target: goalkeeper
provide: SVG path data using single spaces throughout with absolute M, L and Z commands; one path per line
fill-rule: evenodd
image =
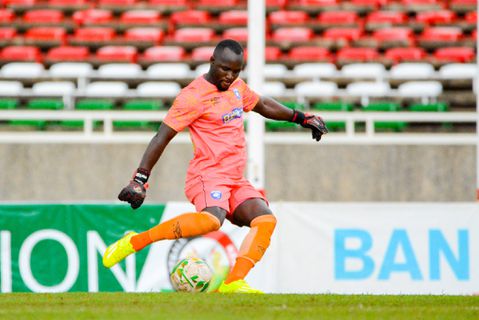
M 262 293 L 248 285 L 244 278 L 261 258 L 269 246 L 271 236 L 276 226 L 276 219 L 269 208 L 265 196 L 257 190 L 242 176 L 247 160 L 243 121 L 243 114 L 252 110 L 269 119 L 294 122 L 312 131 L 312 138 L 319 141 L 328 131 L 321 118 L 290 109 L 270 98 L 261 97 L 250 89 L 238 76 L 243 67 L 243 49 L 238 42 L 231 40 L 224 40 L 218 43 L 210 60 L 210 68 L 208 72 L 192 81 L 177 97 L 159 129 L 148 145 L 133 179 L 120 193 L 118 198 L 131 204 L 132 209 L 140 208 L 146 195 L 147 182 L 151 171 L 166 147 L 178 132 L 188 128 L 194 147 L 194 157 L 191 161 L 187 173 L 185 191 L 186 197 L 195 207 L 197 212 L 185 213 L 141 233 L 131 232 L 107 248 L 103 257 L 103 264 L 108 268 L 113 266 L 131 254 L 139 251 L 155 241 L 197 236 L 218 230 L 225 219 L 229 219 L 234 225 L 251 227 L 241 246 L 237 259 L 231 271 L 219 288 L 218 292 Z

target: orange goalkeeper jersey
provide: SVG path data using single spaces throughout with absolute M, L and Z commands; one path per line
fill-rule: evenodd
M 187 173 L 187 182 L 198 177 L 213 179 L 230 179 L 234 180 L 242 178 L 247 159 L 243 120 L 243 113 L 251 111 L 259 100 L 259 96 L 247 86 L 241 78 L 236 79 L 226 91 L 220 91 L 202 76 L 196 79 L 183 89 L 176 98 L 164 121 L 170 127 L 178 132 L 188 127 L 194 147 L 194 156 L 190 163 Z

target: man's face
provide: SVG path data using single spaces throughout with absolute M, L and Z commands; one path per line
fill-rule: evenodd
M 243 55 L 241 54 L 239 55 L 228 49 L 226 49 L 221 53 L 217 55 L 219 56 L 212 57 L 210 61 L 211 63 L 209 72 L 211 79 L 215 85 L 220 91 L 224 91 L 228 90 L 229 86 L 236 80 L 239 74 L 243 67 Z

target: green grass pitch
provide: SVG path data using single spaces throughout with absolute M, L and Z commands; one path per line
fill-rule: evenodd
M 260 295 L 232 294 L 228 295 L 216 294 L 144 293 L 73 293 L 51 294 L 13 293 L 11 294 L 0 294 L 0 319 L 127 319 L 131 320 L 148 319 L 293 319 L 438 319 L 479 319 L 479 296 L 385 296 L 363 295 L 280 295 L 276 294 Z

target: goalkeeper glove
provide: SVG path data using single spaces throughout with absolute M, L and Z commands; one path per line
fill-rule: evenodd
M 146 196 L 146 191 L 148 187 L 147 183 L 150 173 L 147 169 L 138 168 L 129 184 L 121 190 L 120 194 L 118 195 L 118 199 L 129 203 L 133 209 L 139 208 L 142 204 Z
M 323 120 L 318 116 L 313 115 L 308 113 L 304 113 L 300 111 L 294 110 L 293 118 L 290 121 L 301 125 L 302 127 L 307 128 L 312 130 L 312 136 L 316 141 L 320 141 L 323 134 L 328 133 L 328 130 Z

